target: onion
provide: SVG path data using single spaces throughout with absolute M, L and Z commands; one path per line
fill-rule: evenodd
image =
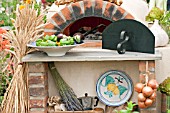
M 60 33 L 57 35 L 57 40 L 59 43 L 60 39 L 62 39 L 64 35 L 65 34 Z
M 141 108 L 146 108 L 147 107 L 144 102 L 138 102 L 138 107 Z
M 139 93 L 138 96 L 138 101 L 143 102 L 147 99 L 146 98 L 143 94 L 144 93 Z
M 153 100 L 152 100 L 148 98 L 147 98 L 145 102 L 146 107 L 147 106 L 151 106 L 153 102 Z
M 151 100 L 155 100 L 156 96 L 156 92 L 152 92 L 154 93 L 149 97 Z
M 80 39 L 83 40 L 84 40 L 84 35 L 83 34 L 78 32 L 79 33 L 76 33 L 72 36 L 78 36 L 76 35 L 80 36 Z
M 143 95 L 146 97 L 148 97 L 152 95 L 154 91 L 151 87 L 147 86 L 143 88 L 142 91 Z
M 143 88 L 144 88 L 144 84 L 140 83 L 137 83 L 134 88 L 136 92 L 141 93 Z
M 155 79 L 151 79 L 151 81 L 150 79 L 147 85 L 154 89 L 157 89 L 158 85 L 157 81 Z

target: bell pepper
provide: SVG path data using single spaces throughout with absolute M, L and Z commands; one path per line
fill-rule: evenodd
M 61 39 L 60 42 L 60 46 L 69 45 L 70 45 L 70 41 L 68 39 L 64 38 L 65 39 Z
M 48 46 L 56 46 L 56 43 L 50 40 L 47 40 Z

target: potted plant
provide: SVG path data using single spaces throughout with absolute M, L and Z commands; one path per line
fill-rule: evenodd
M 160 91 L 162 94 L 162 103 L 161 104 L 162 108 L 161 109 L 162 113 L 170 113 L 170 77 L 167 77 L 163 82 L 159 84 L 158 91 Z

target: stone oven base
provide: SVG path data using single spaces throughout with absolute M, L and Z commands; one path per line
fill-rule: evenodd
M 128 51 L 125 55 L 121 56 L 115 53 L 114 57 L 108 52 L 102 55 L 106 55 L 108 57 L 98 56 L 101 54 L 97 54 L 97 51 L 94 53 L 87 53 L 84 51 L 82 55 L 88 54 L 88 56 L 80 56 L 79 52 L 75 52 L 74 54 L 78 54 L 76 59 L 72 53 L 73 57 L 69 56 L 69 54 L 68 54 L 63 57 L 49 57 L 44 54 L 38 53 L 37 55 L 36 53 L 30 54 L 23 59 L 24 62 L 28 62 L 29 66 L 29 101 L 30 109 L 29 113 L 47 113 L 47 101 L 50 91 L 49 92 L 50 87 L 48 81 L 48 70 L 47 66 L 48 62 L 55 61 L 56 61 L 56 65 L 61 75 L 66 75 L 62 77 L 67 82 L 71 82 L 75 84 L 76 86 L 75 82 L 70 79 L 65 79 L 69 77 L 74 77 L 74 73 L 71 73 L 76 71 L 72 70 L 76 63 L 77 66 L 78 64 L 77 70 L 78 76 L 82 75 L 83 73 L 81 75 L 81 70 L 84 71 L 89 72 L 87 71 L 93 72 L 88 75 L 95 79 L 91 80 L 91 82 L 95 82 L 95 81 L 103 72 L 108 71 L 108 69 L 118 69 L 126 71 L 129 76 L 130 74 L 132 79 L 137 78 L 135 82 L 133 83 L 142 82 L 144 81 L 144 77 L 142 74 L 146 72 L 146 62 L 148 61 L 148 68 L 151 73 L 152 71 L 152 73 L 149 77 L 149 79 L 155 78 L 155 60 L 161 59 L 159 54 L 152 55 L 150 54 L 139 54 L 133 55 L 136 53 L 133 53 L 129 54 Z M 154 104 L 154 105 L 146 109 L 141 109 L 140 113 L 152 113 L 150 112 L 156 113 L 156 104 Z M 83 94 L 78 93 L 79 89 L 75 89 L 75 93 L 79 96 L 81 96 L 85 93 L 83 91 Z M 89 86 L 91 89 L 95 91 L 95 83 L 94 84 L 94 86 Z M 91 78 L 86 75 L 82 76 L 87 78 L 85 79 Z M 133 95 L 137 95 L 136 91 Z M 136 96 L 132 96 L 132 98 L 136 98 Z M 99 51 L 103 51 L 104 53 L 104 50 L 98 50 Z M 100 72 L 96 71 L 100 69 Z M 89 56 L 91 54 L 93 57 Z M 136 57 L 131 57 L 134 55 Z M 134 68 L 129 68 L 131 67 L 136 67 Z M 84 89 L 82 88 L 81 88 L 82 91 Z M 96 53 L 96 57 L 94 56 Z M 94 95 L 96 94 L 92 94 L 92 96 Z M 131 64 L 131 66 L 128 65 Z M 126 70 L 128 68 L 127 72 Z M 84 68 L 82 67 L 85 66 Z

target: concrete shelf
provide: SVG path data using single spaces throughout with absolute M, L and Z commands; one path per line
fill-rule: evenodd
M 139 60 L 161 60 L 162 56 L 160 52 L 159 54 L 159 51 L 156 51 L 155 54 L 140 53 L 136 52 L 127 52 L 124 54 L 118 54 L 117 51 L 113 50 L 109 50 L 98 48 L 73 48 L 75 49 L 71 49 L 65 56 L 55 57 L 51 57 L 46 54 L 42 52 L 35 52 L 27 55 L 22 59 L 24 63 L 25 62 L 44 62 L 59 61 L 63 62 L 64 61 L 122 61 Z

